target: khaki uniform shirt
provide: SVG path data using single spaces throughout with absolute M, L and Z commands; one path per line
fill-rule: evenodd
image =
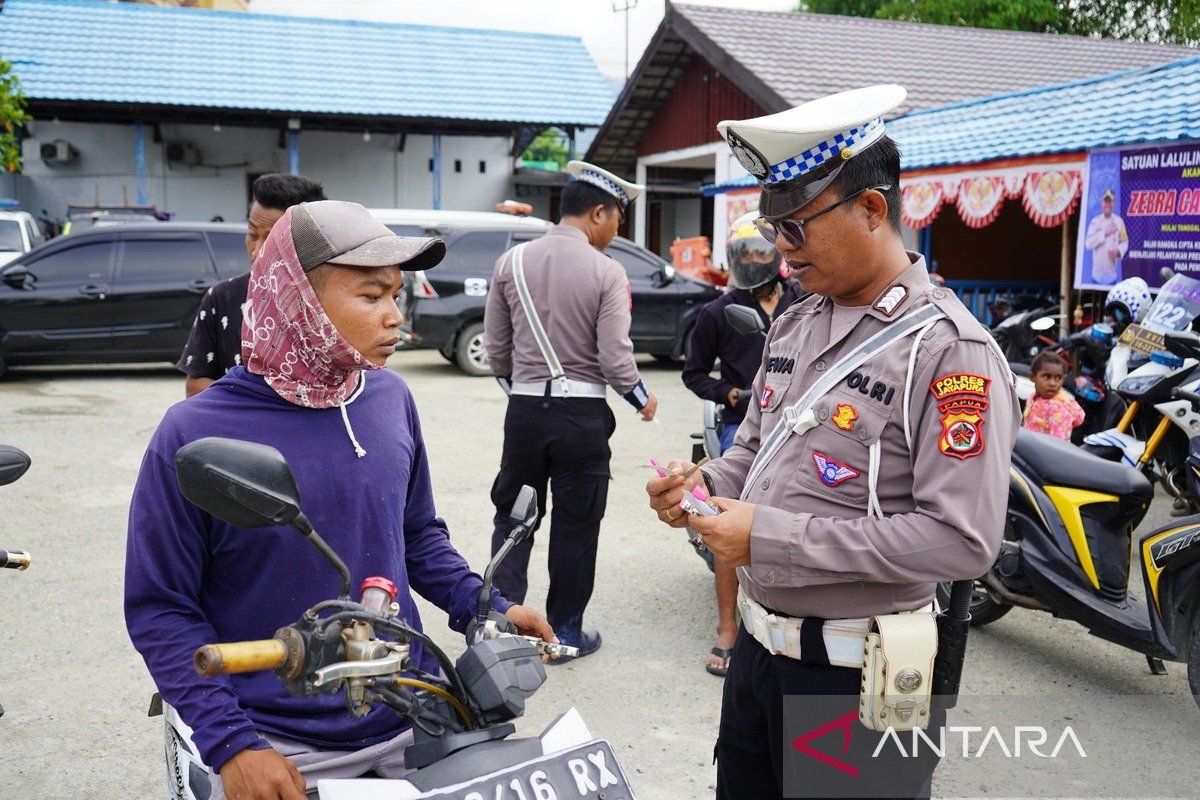
M 597 384 L 608 384 L 624 396 L 641 381 L 629 335 L 631 319 L 631 293 L 623 266 L 591 246 L 582 230 L 562 224 L 554 226 L 546 235 L 525 245 L 522 259 L 524 274 L 535 308 L 567 378 Z M 549 381 L 550 373 L 522 307 L 512 275 L 512 249 L 501 256 L 495 266 L 485 312 L 485 345 L 492 370 L 496 376 L 510 376 L 514 382 Z
M 755 395 L 731 449 L 703 468 L 718 496 L 739 498 L 755 455 L 782 415 L 837 359 L 909 311 L 933 303 L 947 315 L 926 332 L 917 347 L 907 403 L 912 446 L 907 445 L 904 430 L 905 387 L 916 334 L 909 335 L 858 368 L 812 406 L 819 424 L 803 434 L 792 434 L 749 490 L 746 500 L 757 505 L 751 532 L 751 564 L 738 570 L 741 590 L 767 608 L 786 615 L 842 619 L 917 609 L 931 602 L 937 581 L 978 577 L 992 565 L 1001 541 L 1007 504 L 1009 463 L 1020 415 L 1009 368 L 988 340 L 989 335 L 951 291 L 931 286 L 923 258 L 910 253 L 913 265 L 863 313 L 861 321 L 840 340 L 830 342 L 831 301 L 816 295 L 796 304 L 775 322 L 767 337 L 762 366 L 754 382 Z M 880 444 L 876 491 L 883 518 L 868 514 L 871 444 Z

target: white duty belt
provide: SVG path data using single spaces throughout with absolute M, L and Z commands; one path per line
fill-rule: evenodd
M 812 408 L 817 401 L 864 363 L 883 352 L 893 344 L 915 332 L 926 330 L 945 315 L 937 306 L 930 304 L 902 316 L 858 346 L 825 372 L 796 403 L 784 409 L 778 423 L 760 447 L 748 473 L 740 499 L 746 501 L 751 490 L 769 463 L 793 433 L 802 435 L 819 424 Z M 914 359 L 910 358 L 910 380 Z
M 519 300 L 544 360 L 550 372 L 550 397 L 605 397 L 605 384 L 597 384 L 568 379 L 556 354 L 536 310 L 527 285 L 523 269 L 523 251 L 526 245 L 522 243 L 512 250 L 512 266 L 514 282 Z M 511 394 L 527 396 L 547 396 L 547 382 L 513 382 Z
M 801 661 L 801 635 L 803 619 L 775 615 L 747 596 L 739 589 L 737 602 L 742 621 L 748 633 L 773 655 L 780 655 Z M 827 620 L 822 624 L 822 636 L 830 665 L 851 668 L 862 668 L 864 661 L 864 645 L 870 629 L 870 617 L 857 619 Z

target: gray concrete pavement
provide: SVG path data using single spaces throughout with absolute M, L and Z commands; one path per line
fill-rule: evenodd
M 153 685 L 125 633 L 121 603 L 126 512 L 142 450 L 166 407 L 182 397 L 183 379 L 167 367 L 13 371 L 0 385 L 0 442 L 21 446 L 35 463 L 23 481 L 0 489 L 0 545 L 31 550 L 35 560 L 29 572 L 0 574 L 0 701 L 8 711 L 0 723 L 0 799 L 162 797 L 161 724 L 144 716 Z M 686 457 L 701 404 L 682 387 L 677 372 L 645 359 L 642 363 L 648 385 L 661 397 L 660 422 L 642 423 L 622 400 L 612 400 L 619 422 L 613 441 L 613 477 L 600 551 L 599 577 L 588 620 L 602 630 L 606 644 L 596 656 L 552 670 L 547 686 L 532 698 L 520 732 L 533 733 L 573 703 L 596 733 L 611 740 L 642 800 L 712 796 L 712 750 L 722 684 L 701 668 L 714 628 L 711 578 L 682 536 L 653 522 L 641 490 L 648 473 L 637 467 L 649 457 Z M 1168 677 L 1151 676 L 1141 656 L 1092 637 L 1077 625 L 1019 609 L 972 636 L 964 690 L 975 694 L 1069 696 L 1084 704 L 1116 695 L 1166 694 L 1176 699 L 1186 724 L 1200 725 L 1181 665 L 1171 665 Z M 458 546 L 479 570 L 486 562 L 491 514 L 488 493 L 499 460 L 504 399 L 492 380 L 467 378 L 434 352 L 398 353 L 390 365 L 408 380 L 417 399 L 431 456 L 436 500 Z M 1003 793 L 1003 775 L 948 763 L 935 780 L 935 797 L 990 796 Z M 546 591 L 544 536 L 537 543 L 531 568 L 531 605 L 540 606 Z M 462 638 L 445 630 L 445 615 L 425 604 L 425 623 L 441 643 L 457 652 Z M 1114 731 L 1127 725 L 1131 713 L 1124 703 L 1110 711 Z M 1153 765 L 1154 741 L 1132 741 L 1129 747 Z M 1147 524 L 1162 524 L 1168 505 L 1160 500 Z

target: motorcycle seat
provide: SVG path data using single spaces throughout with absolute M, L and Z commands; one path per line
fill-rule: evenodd
M 1066 486 L 1113 494 L 1128 499 L 1150 501 L 1154 494 L 1153 486 L 1142 472 L 1123 464 L 1109 461 L 1049 435 L 1020 428 L 1014 448 L 1014 457 L 1033 471 L 1043 484 Z

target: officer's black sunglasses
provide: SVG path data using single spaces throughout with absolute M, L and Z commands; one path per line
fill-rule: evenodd
M 885 184 L 863 188 L 848 195 L 837 202 L 806 218 L 800 219 L 787 218 L 773 222 L 761 217 L 755 219 L 755 225 L 760 234 L 771 243 L 775 243 L 777 238 L 781 233 L 793 246 L 802 247 L 806 242 L 805 225 L 817 218 L 851 201 L 864 192 L 873 190 L 886 191 L 891 188 L 891 184 Z

